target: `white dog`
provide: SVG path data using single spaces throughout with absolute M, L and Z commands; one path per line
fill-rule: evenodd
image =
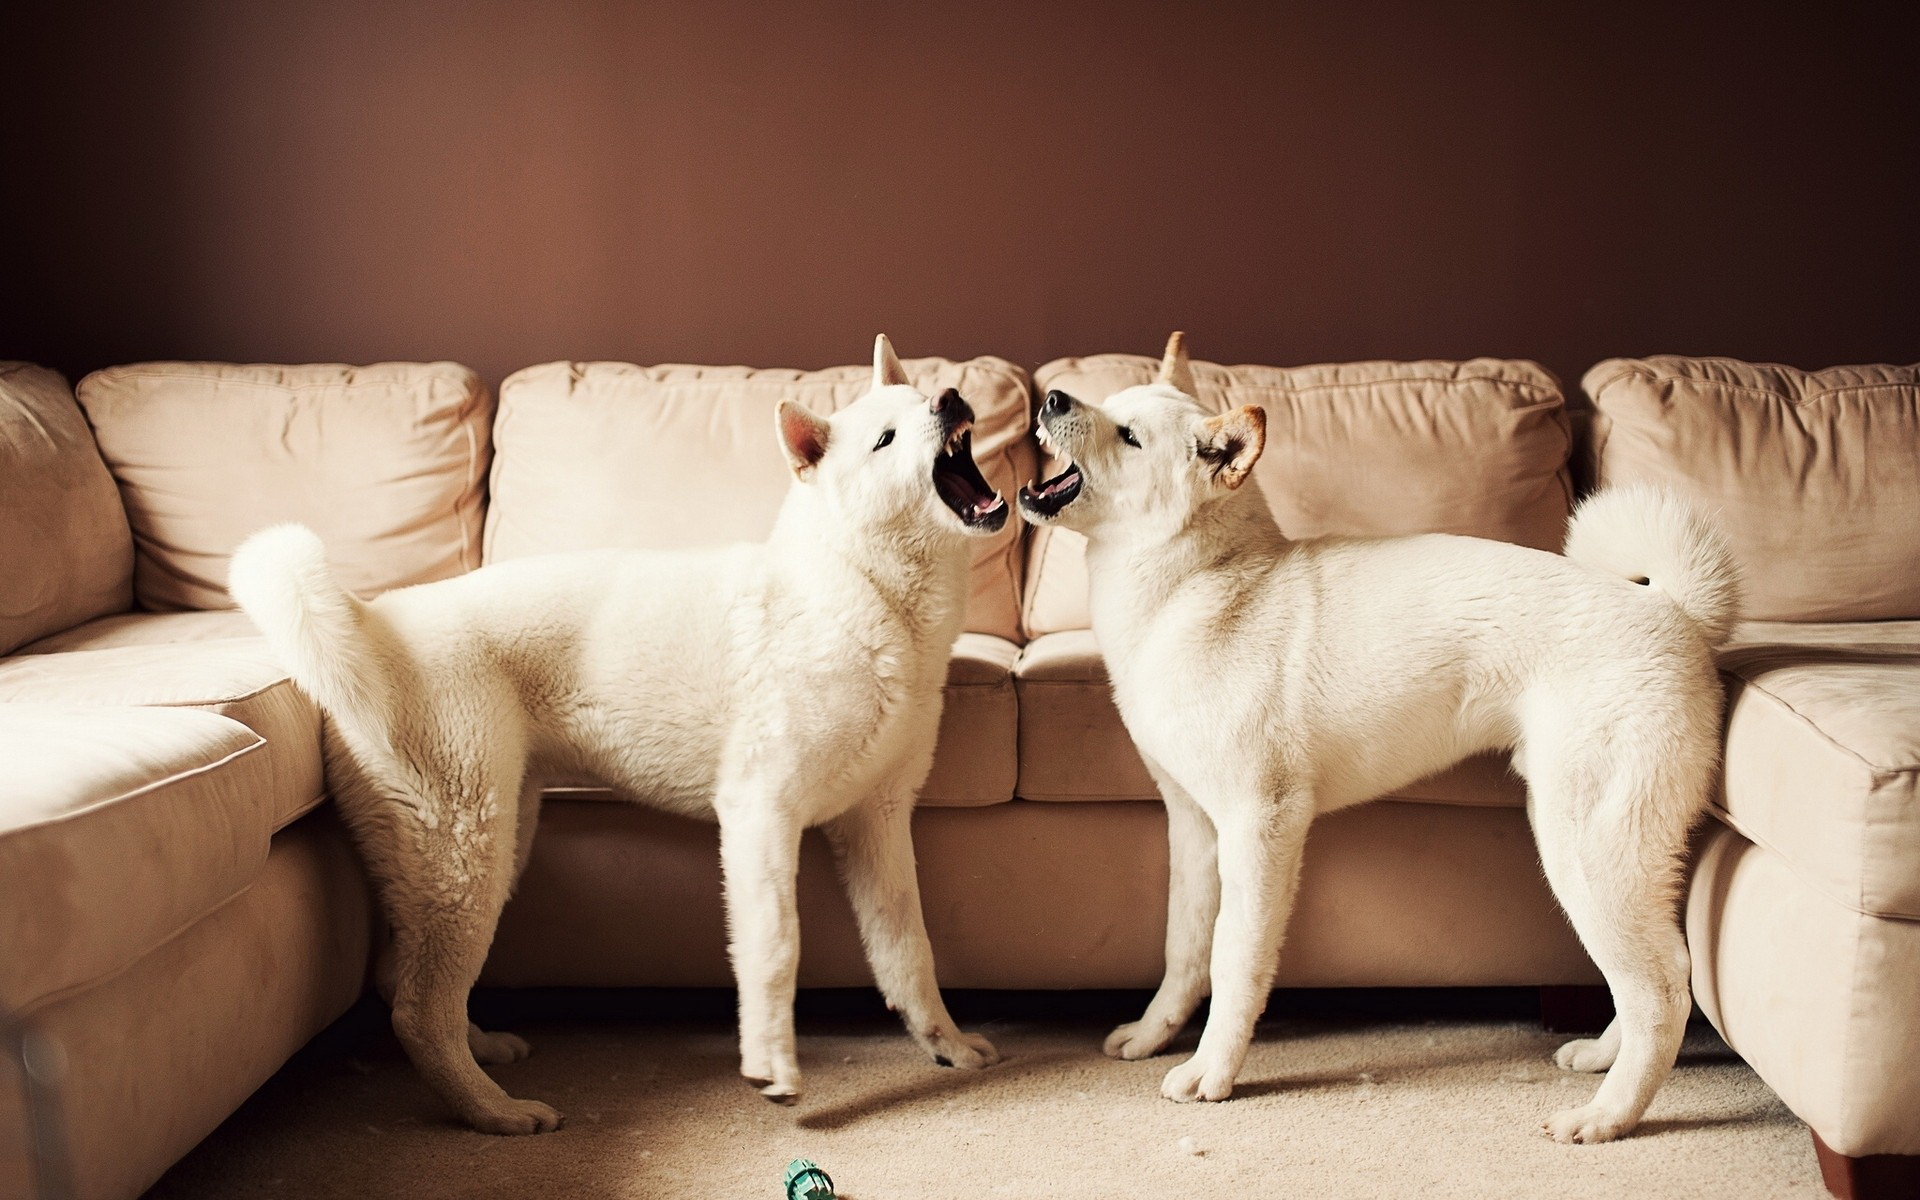
M 1254 406 L 1208 418 L 1198 406 L 1182 335 L 1172 337 L 1156 383 L 1125 389 L 1096 407 L 1053 391 L 1041 406 L 1042 436 L 1072 463 L 1062 474 L 1021 490 L 1021 510 L 1033 523 L 1059 523 L 1087 534 L 1092 616 L 1121 716 L 1166 799 L 1172 860 L 1165 980 L 1142 1018 L 1113 1032 L 1106 1052 L 1132 1060 L 1160 1052 L 1212 988 L 1212 1007 L 1196 1053 L 1165 1076 L 1162 1094 L 1179 1102 L 1229 1096 L 1271 984 L 1313 816 L 1379 797 L 1477 752 L 1508 748 L 1529 786 L 1531 824 L 1551 886 L 1611 988 L 1619 1015 L 1599 1039 L 1570 1042 L 1555 1057 L 1562 1068 L 1609 1072 L 1591 1104 L 1552 1115 L 1542 1130 L 1560 1142 L 1602 1142 L 1631 1130 L 1672 1067 L 1690 1010 L 1689 957 L 1675 909 L 1681 854 L 1716 769 L 1722 694 L 1711 655 L 1736 619 L 1738 574 L 1719 534 L 1674 498 L 1650 491 L 1612 491 L 1584 503 L 1570 526 L 1565 558 L 1500 542 L 1448 535 L 1288 541 L 1249 474 L 1265 443 L 1265 412 Z
M 608 551 L 519 559 L 360 603 L 333 580 L 317 536 L 297 525 L 257 533 L 232 558 L 230 591 L 327 716 L 330 785 L 376 879 L 395 937 L 390 977 L 393 1026 L 417 1068 L 466 1123 L 489 1133 L 527 1133 L 557 1129 L 561 1117 L 544 1103 L 511 1098 L 476 1065 L 523 1058 L 525 1042 L 470 1026 L 464 1008 L 534 834 L 541 780 L 555 773 L 595 776 L 630 799 L 719 822 L 732 963 L 739 991 L 741 1072 L 770 1098 L 789 1103 L 800 1088 L 792 1014 L 799 946 L 795 883 L 802 829 L 822 824 L 835 849 L 878 986 L 916 1039 L 942 1064 L 980 1068 L 998 1058 L 987 1040 L 958 1030 L 938 993 L 917 887 L 908 821 L 933 756 L 947 667 L 968 592 L 968 539 L 1001 529 L 1008 510 L 971 461 L 971 410 L 953 389 L 933 401 L 912 388 L 884 336 L 876 342 L 872 392 L 827 419 L 787 401 L 776 412 L 777 434 L 796 478 L 767 543 L 695 552 Z

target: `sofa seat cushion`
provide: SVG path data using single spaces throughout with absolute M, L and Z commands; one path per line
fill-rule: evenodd
M 671 549 L 765 539 L 793 480 L 774 436 L 774 413 L 780 400 L 794 400 L 823 415 L 847 406 L 870 390 L 871 368 L 848 366 L 814 371 L 598 362 L 555 362 L 519 370 L 501 385 L 485 542 L 488 563 L 540 553 L 616 547 Z M 913 384 L 928 395 L 956 387 L 975 411 L 971 448 L 981 471 L 1011 505 L 1016 487 L 1033 479 L 1034 462 L 1027 375 L 1001 358 L 909 359 L 902 364 Z M 1011 519 L 998 534 L 972 541 L 972 575 L 966 629 L 1017 641 L 1025 527 Z
M 11 702 L 112 707 L 131 706 L 202 709 L 235 720 L 264 739 L 265 784 L 249 796 L 269 830 L 281 828 L 322 801 L 323 791 L 319 711 L 275 662 L 261 637 L 204 643 L 155 644 L 53 654 L 17 655 L 0 661 L 0 705 Z
M 259 637 L 258 631 L 249 618 L 235 609 L 165 613 L 129 612 L 100 617 L 20 647 L 16 654 L 43 654 L 184 642 L 200 642 Z
M 21 362 L 0 362 L 0 553 L 7 564 L 0 572 L 0 655 L 24 643 L 103 614 L 130 606 L 133 547 L 126 517 L 112 479 L 65 378 L 53 371 Z
M 1502 540 L 1558 552 L 1573 491 L 1568 466 L 1571 435 L 1559 384 L 1546 369 L 1525 360 L 1476 359 L 1467 361 L 1359 362 L 1288 368 L 1192 363 L 1200 405 L 1211 412 L 1258 404 L 1267 412 L 1267 447 L 1253 470 L 1282 530 L 1291 538 L 1448 532 Z M 1089 626 L 1083 536 L 1051 525 L 1033 531 L 1024 598 L 1024 627 L 1029 636 Z M 1107 354 L 1051 361 L 1035 372 L 1036 394 L 1055 388 L 1092 403 L 1154 378 L 1159 360 L 1133 355 Z
M 187 707 L 146 708 L 0 703 L 0 840 L 0 918 L 0 1003 L 17 1012 L 67 989 L 95 982 L 126 966 L 245 889 L 265 862 L 274 823 L 259 798 L 274 786 L 262 736 L 233 719 Z
M 1878 916 L 1920 919 L 1920 710 L 1920 621 L 1817 626 L 1746 626 L 1720 659 L 1731 693 L 1723 783 L 1714 812 L 1725 823 L 1780 857 L 1814 890 L 1855 911 Z
M 157 611 L 228 608 L 227 558 L 243 539 L 263 526 L 293 520 L 313 527 L 327 543 L 330 562 L 343 585 L 363 595 L 460 574 L 479 565 L 483 496 L 493 410 L 488 390 L 472 370 L 451 362 L 293 366 L 176 362 L 114 366 L 83 378 L 76 392 L 125 504 L 136 552 L 133 587 L 140 608 Z
M 1103 661 L 1091 629 L 1046 634 L 1025 646 L 1014 669 L 1018 704 L 1020 760 L 1017 793 L 1022 799 L 1049 801 L 1157 800 L 1160 795 L 1130 738 L 1113 703 Z M 1473 756 L 1454 767 L 1401 789 L 1391 798 L 1426 803 L 1473 806 L 1524 807 L 1526 790 L 1503 754 Z
M 1746 576 L 1743 610 L 1758 618 L 1801 621 L 1849 621 L 1920 616 L 1920 364 L 1851 366 L 1812 371 L 1726 359 L 1660 356 L 1602 361 L 1587 372 L 1582 383 L 1596 410 L 1586 448 L 1590 476 L 1600 484 L 1650 482 L 1673 488 L 1713 512 Z
M 957 641 L 950 662 L 939 736 L 934 762 L 919 797 L 920 805 L 939 807 L 979 807 L 1007 802 L 1014 797 L 1018 761 L 1017 742 L 1019 725 L 1012 671 L 1021 649 L 1006 639 L 984 634 L 962 633 Z M 589 780 L 558 780 L 546 790 L 548 795 L 573 799 L 614 800 L 611 791 Z

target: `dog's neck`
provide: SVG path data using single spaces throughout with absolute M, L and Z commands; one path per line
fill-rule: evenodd
M 767 543 L 775 570 L 817 580 L 826 575 L 868 594 L 900 625 L 916 631 L 951 622 L 957 627 L 966 598 L 967 539 L 959 534 L 910 524 L 886 534 L 853 526 L 832 512 L 822 497 L 796 484 L 783 504 Z
M 1144 529 L 1135 523 L 1118 523 L 1089 535 L 1087 554 L 1092 622 L 1104 645 L 1125 646 L 1182 591 L 1199 585 L 1217 586 L 1238 576 L 1262 576 L 1290 547 L 1256 482 L 1250 479 L 1242 487 L 1197 511 L 1184 523 L 1172 529 Z

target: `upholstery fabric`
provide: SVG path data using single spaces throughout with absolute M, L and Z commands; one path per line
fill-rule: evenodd
M 517 371 L 502 384 L 486 541 L 488 562 L 534 554 L 611 546 L 670 549 L 764 539 L 792 478 L 775 440 L 773 414 L 780 399 L 793 399 L 824 415 L 863 396 L 871 381 L 871 368 L 848 366 L 819 371 L 557 362 Z M 902 363 L 915 385 L 930 394 L 955 386 L 974 409 L 973 454 L 983 473 L 1011 504 L 1018 485 L 1032 479 L 1033 460 L 1026 375 L 1000 358 L 916 359 Z M 976 543 L 967 629 L 1019 641 L 1018 591 L 1024 545 L 1016 516 L 999 534 Z
M 1796 627 L 1746 627 L 1720 660 L 1731 687 L 1723 786 L 1715 810 L 1722 820 L 1787 863 L 1806 888 L 1847 909 L 1870 915 L 1920 920 L 1920 691 L 1920 622 L 1818 627 L 1810 639 L 1783 632 Z
M 1708 826 L 1695 861 L 1686 916 L 1696 1001 L 1725 1039 L 1828 1145 L 1843 1155 L 1920 1154 L 1920 1074 L 1907 1068 L 1920 1058 L 1920 922 L 1867 915 L 1832 898 L 1830 889 L 1785 857 L 1718 823 Z
M 1020 731 L 1018 795 L 1023 799 L 1041 801 L 1157 800 L 1160 796 L 1115 707 L 1094 633 L 1082 628 L 1038 636 L 1024 648 L 1014 670 Z M 1473 756 L 1454 767 L 1401 789 L 1394 798 L 1449 805 L 1525 807 L 1525 785 L 1509 768 L 1506 754 Z
M 1316 821 L 1308 843 L 1299 900 L 1281 959 L 1279 986 L 1485 986 L 1594 983 L 1600 979 L 1546 889 L 1523 811 L 1386 802 L 1338 812 Z M 1162 969 L 1167 877 L 1165 814 L 1159 803 L 1038 804 L 1018 801 L 975 811 L 923 808 L 915 816 L 914 833 L 925 916 L 944 988 L 1143 988 L 1157 985 Z M 634 806 L 553 801 L 546 806 L 528 870 L 504 914 L 481 982 L 504 986 L 729 986 L 715 827 Z M 809 832 L 803 846 L 799 903 L 802 926 L 801 987 L 869 985 L 855 927 L 823 839 Z
M 0 655 L 33 640 L 130 605 L 133 550 L 127 520 L 109 474 L 65 379 L 50 370 L 19 362 L 0 362 L 0 564 Z
M 231 899 L 104 980 L 47 1001 L 29 1015 L 35 1029 L 59 1043 L 69 1065 L 61 1092 L 65 1130 L 74 1177 L 73 1200 L 133 1200 L 234 1110 L 304 1044 L 350 1007 L 364 989 L 371 929 L 369 893 L 343 828 L 330 814 L 321 812 L 278 834 L 250 883 Z M 20 1128 L 17 1092 L 0 1089 L 0 1132 Z M 32 1195 L 6 1172 L 5 1153 L 0 1150 L 0 1196 Z
M 176 708 L 92 708 L 0 703 L 0 760 L 8 764 L 0 786 L 0 947 L 0 1005 L 25 1011 L 54 993 L 89 983 L 118 970 L 235 895 L 253 879 L 264 861 L 271 832 L 267 809 L 258 798 L 272 786 L 262 738 L 239 723 L 215 714 Z
M 137 552 L 133 586 L 140 607 L 159 611 L 231 608 L 226 589 L 227 557 L 246 536 L 267 525 L 294 520 L 311 526 L 325 540 L 334 570 L 347 588 L 363 595 L 459 574 L 479 565 L 483 489 L 490 451 L 491 406 L 488 391 L 471 369 L 445 363 L 293 366 L 153 363 L 108 368 L 83 378 L 78 395 L 124 500 Z
M 1582 383 L 1596 410 L 1587 452 L 1597 483 L 1652 482 L 1671 486 L 1714 512 L 1746 574 L 1746 615 L 1764 620 L 1837 621 L 1920 617 L 1920 366 L 1847 366 L 1812 372 L 1725 359 L 1664 356 L 1604 361 L 1587 371 Z
M 279 829 L 320 803 L 324 795 L 318 710 L 273 658 L 262 637 L 206 643 L 136 645 L 74 653 L 16 656 L 0 661 L 0 702 L 101 706 L 108 711 L 99 719 L 111 723 L 113 706 L 132 705 L 200 709 L 236 720 L 267 741 L 260 755 L 267 773 L 267 783 L 246 798 L 262 809 L 268 830 Z
M 1476 359 L 1458 362 L 1368 362 L 1289 368 L 1192 363 L 1201 405 L 1214 412 L 1254 403 L 1267 410 L 1267 442 L 1254 473 L 1285 534 L 1296 539 L 1332 534 L 1375 535 L 1446 532 L 1498 539 L 1558 552 L 1573 491 L 1568 468 L 1570 432 L 1559 384 L 1543 367 L 1521 360 Z M 1083 537 L 1066 529 L 1035 529 L 1025 592 L 1024 623 L 1029 636 L 1088 626 Z M 1057 389 L 1091 403 L 1155 377 L 1157 359 L 1110 354 L 1049 362 L 1035 373 L 1035 395 Z
M 184 642 L 203 642 L 259 637 L 258 631 L 247 616 L 236 609 L 161 613 L 127 612 L 97 618 L 20 647 L 15 653 L 28 655 L 111 649 L 129 646 Z

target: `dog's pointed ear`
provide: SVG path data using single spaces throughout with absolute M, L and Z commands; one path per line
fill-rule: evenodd
M 1205 420 L 1201 423 L 1202 433 L 1197 449 L 1198 456 L 1210 466 L 1215 480 L 1230 489 L 1236 489 L 1244 483 L 1263 451 L 1266 438 L 1266 414 L 1261 407 L 1248 405 Z
M 783 399 L 777 406 L 776 423 L 780 442 L 791 470 L 799 480 L 808 480 L 826 451 L 830 428 L 829 423 L 796 401 Z
M 877 390 L 883 387 L 909 384 L 909 380 L 886 336 L 882 334 L 876 337 L 874 352 L 873 389 Z
M 1197 397 L 1197 391 L 1189 360 L 1184 332 L 1175 331 L 1169 337 L 1155 382 L 1168 385 L 1190 397 Z

